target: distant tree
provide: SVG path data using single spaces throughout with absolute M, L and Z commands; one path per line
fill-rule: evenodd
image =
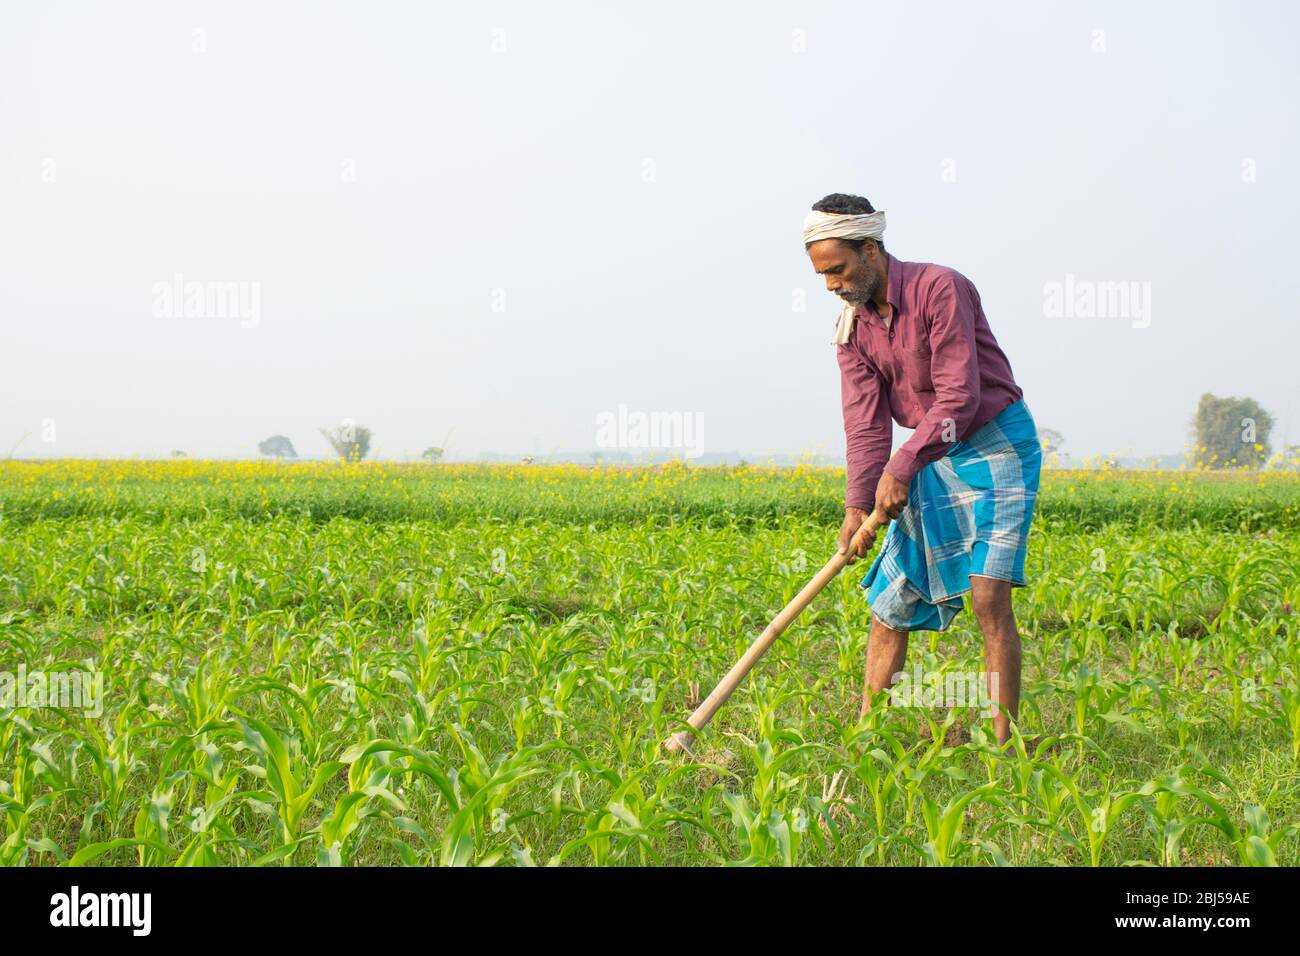
M 521 463 L 531 465 L 536 463 L 536 460 L 534 456 L 528 455 L 530 456 L 525 456 L 521 459 Z
M 1058 431 L 1051 429 L 1044 429 L 1040 428 L 1038 431 L 1038 437 L 1045 455 L 1050 455 L 1058 451 L 1063 447 L 1065 440 L 1063 435 Z
M 364 459 L 370 450 L 372 433 L 368 426 L 361 426 L 350 423 L 344 423 L 332 429 L 321 428 L 320 431 L 340 458 L 346 462 L 358 462 Z
M 281 435 L 274 435 L 259 443 L 258 449 L 261 454 L 279 459 L 298 457 L 291 441 L 288 437 Z
M 188 457 L 185 451 L 181 450 L 174 450 L 170 453 L 172 458 L 184 458 Z
M 1272 416 L 1253 399 L 1230 397 L 1221 398 L 1207 393 L 1200 398 L 1193 423 L 1196 461 L 1202 466 L 1215 469 L 1246 467 L 1258 467 L 1269 455 L 1270 433 L 1273 422 Z
M 449 430 L 443 441 L 438 445 L 428 447 L 421 453 L 421 457 L 433 464 L 438 464 L 444 457 L 449 446 L 449 440 L 455 428 Z

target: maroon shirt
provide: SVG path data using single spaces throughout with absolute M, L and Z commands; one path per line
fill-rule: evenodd
M 973 283 L 953 269 L 929 263 L 904 262 L 888 254 L 888 299 L 893 311 L 888 328 L 872 304 L 858 306 L 850 343 L 837 346 L 846 441 L 847 477 L 846 506 L 872 510 L 877 482 L 883 470 L 906 483 L 925 466 L 944 456 L 955 441 L 964 440 L 1022 397 L 1007 359 L 993 336 Z M 916 431 L 890 458 L 892 420 Z

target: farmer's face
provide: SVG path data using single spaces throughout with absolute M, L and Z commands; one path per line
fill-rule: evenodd
M 813 243 L 807 250 L 816 272 L 825 277 L 827 289 L 854 306 L 868 302 L 882 286 L 884 279 L 884 256 L 874 241 L 865 241 L 859 250 L 839 239 L 825 239 Z

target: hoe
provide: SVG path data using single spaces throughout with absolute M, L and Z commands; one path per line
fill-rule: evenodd
M 767 650 L 810 602 L 848 563 L 848 556 L 855 551 L 861 538 L 887 524 L 889 520 L 882 512 L 873 511 L 854 536 L 849 548 L 842 554 L 837 552 L 769 624 L 706 698 L 689 717 L 687 722 L 694 731 L 699 732 L 708 723 Z M 683 750 L 689 753 L 694 734 L 684 730 L 671 735 L 663 744 L 671 754 Z

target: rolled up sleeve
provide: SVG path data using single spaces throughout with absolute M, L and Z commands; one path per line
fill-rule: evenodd
M 962 276 L 949 274 L 936 282 L 930 291 L 928 309 L 932 320 L 928 338 L 931 351 L 931 377 L 936 397 L 912 435 L 889 460 L 884 470 L 906 484 L 924 467 L 943 456 L 955 442 L 965 437 L 979 410 L 980 394 L 980 375 L 975 332 L 976 305 L 972 288 Z
M 841 372 L 842 403 L 846 442 L 847 481 L 845 506 L 872 511 L 876 486 L 888 459 L 892 440 L 892 417 L 877 373 L 865 360 L 846 346 L 837 347 L 837 358 Z

